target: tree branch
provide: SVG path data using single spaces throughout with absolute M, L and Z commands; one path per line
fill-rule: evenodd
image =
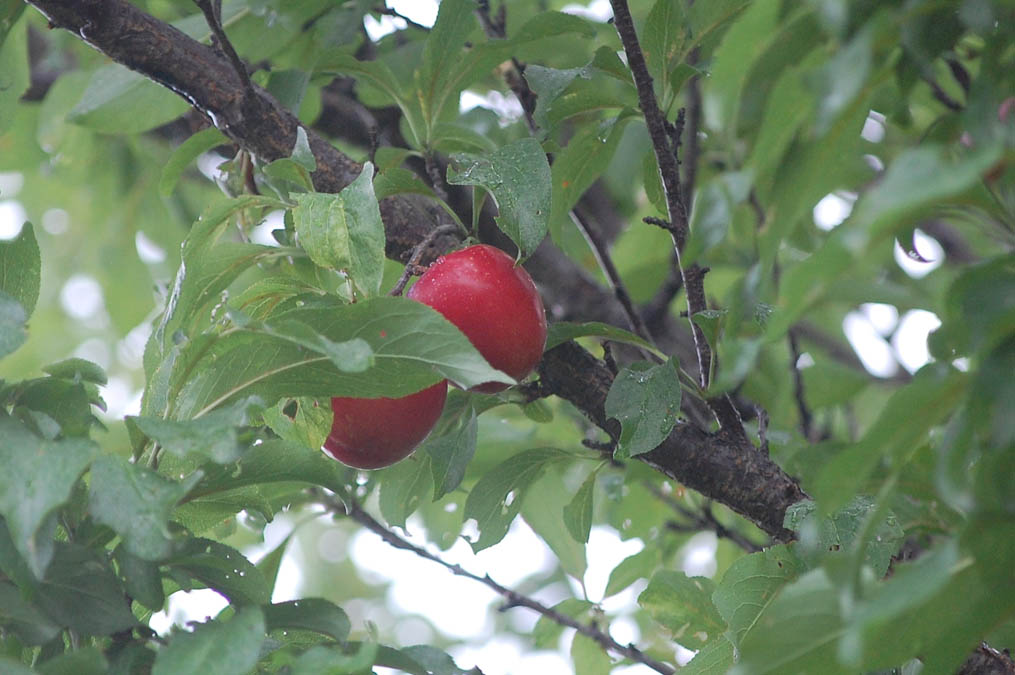
M 334 513 L 351 518 L 379 536 L 384 542 L 395 548 L 408 551 L 443 567 L 455 575 L 465 577 L 483 584 L 505 599 L 508 607 L 525 607 L 532 610 L 562 626 L 573 628 L 581 634 L 593 640 L 605 650 L 642 664 L 664 675 L 671 675 L 676 671 L 673 667 L 650 658 L 632 644 L 622 645 L 596 626 L 580 622 L 512 589 L 499 584 L 488 575 L 481 576 L 468 571 L 456 564 L 451 564 L 431 552 L 404 539 L 378 521 L 355 501 L 351 499 L 342 501 L 319 490 L 314 490 L 317 499 Z
M 699 510 L 694 510 L 687 507 L 672 495 L 664 492 L 655 485 L 646 483 L 646 487 L 654 496 L 690 522 L 686 524 L 671 521 L 666 524 L 669 529 L 684 532 L 698 532 L 704 530 L 713 531 L 718 538 L 724 538 L 728 539 L 748 553 L 753 553 L 763 550 L 766 546 L 755 543 L 743 534 L 727 527 L 718 521 L 708 503 Z
M 665 193 L 669 220 L 668 229 L 673 239 L 676 261 L 680 271 L 688 307 L 688 318 L 693 336 L 699 369 L 699 383 L 704 391 L 709 385 L 712 356 L 710 348 L 702 330 L 693 320 L 693 316 L 707 308 L 703 284 L 704 274 L 696 264 L 686 268 L 680 256 L 689 233 L 687 204 L 684 200 L 676 154 L 676 144 L 669 138 L 679 139 L 683 124 L 683 116 L 678 117 L 678 128 L 670 127 L 666 121 L 656 99 L 653 85 L 626 0 L 610 0 L 614 13 L 614 24 L 623 45 L 638 93 L 639 103 L 645 118 Z M 709 404 L 721 426 L 731 432 L 744 434 L 739 416 L 728 397 L 720 396 L 709 400 Z
M 648 453 L 635 457 L 678 482 L 726 505 L 750 520 L 776 540 L 787 541 L 795 536 L 782 525 L 786 508 L 807 497 L 798 484 L 765 455 L 757 450 L 743 434 L 721 430 L 717 433 L 709 433 L 692 424 L 678 423 L 669 436 L 660 446 Z M 539 373 L 547 389 L 572 403 L 615 440 L 620 437 L 620 424 L 605 415 L 605 400 L 614 377 L 606 365 L 573 342 L 566 342 L 549 351 L 539 366 Z
M 193 0 L 202 12 L 218 46 L 227 57 L 244 86 L 252 90 L 252 84 L 246 67 L 240 58 L 226 35 L 221 22 L 221 2 L 216 3 L 213 7 L 211 0 Z
M 608 245 L 589 221 L 587 217 L 576 208 L 571 211 L 571 217 L 589 244 L 614 293 L 617 300 L 620 304 L 634 333 L 635 333 L 651 344 L 652 338 L 639 312 L 629 294 L 609 253 Z
M 289 156 L 295 143 L 298 120 L 259 86 L 247 91 L 230 63 L 212 48 L 198 42 L 122 0 L 31 0 L 31 4 L 44 13 L 54 26 L 67 29 L 103 53 L 178 93 L 211 119 L 228 137 L 263 162 Z M 793 534 L 782 528 L 783 515 L 790 505 L 806 497 L 795 482 L 744 437 L 734 437 L 725 429 L 714 435 L 687 423 L 681 424 L 659 448 L 638 458 L 671 478 L 733 509 L 779 540 L 787 540 Z M 616 436 L 619 428 L 604 416 L 603 405 L 613 376 L 590 353 L 572 343 L 547 352 L 540 367 L 549 391 L 574 403 L 593 421 Z M 386 253 L 391 259 L 406 261 L 416 246 L 439 224 L 439 207 L 416 195 L 398 195 L 380 201 L 387 240 Z M 318 167 L 312 176 L 316 190 L 323 192 L 338 192 L 358 176 L 362 167 L 313 130 L 308 130 L 308 139 Z M 552 292 L 563 301 L 586 294 L 575 306 L 590 310 L 585 319 L 603 316 L 602 292 L 586 278 L 573 275 L 567 278 L 549 264 L 540 284 L 553 284 Z M 433 249 L 445 250 L 454 244 L 453 235 L 444 235 L 434 242 Z M 536 254 L 557 261 L 548 242 Z M 545 303 L 553 315 L 559 302 Z

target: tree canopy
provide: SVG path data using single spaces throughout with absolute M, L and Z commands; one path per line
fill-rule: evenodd
M 1003 0 L 848 2 L 844 0 L 611 0 L 587 6 L 555 0 L 442 0 L 432 23 L 371 0 L 0 0 L 0 672 L 17 673 L 412 673 L 503 672 L 495 662 L 471 662 L 462 641 L 427 616 L 456 599 L 441 587 L 431 607 L 407 618 L 353 547 L 361 533 L 413 557 L 498 598 L 495 634 L 519 637 L 526 650 L 563 649 L 577 673 L 1014 673 L 1015 615 L 1015 8 Z M 452 322 L 401 292 L 439 256 L 480 241 L 506 250 L 536 281 L 550 328 L 536 372 L 519 382 L 495 369 Z M 384 469 L 357 472 L 320 451 L 333 423 L 331 397 L 404 398 L 446 379 L 454 384 L 435 429 L 412 456 Z M 222 601 L 205 621 L 169 627 L 169 596 L 194 589 L 214 590 Z M 633 553 L 610 563 L 604 588 L 588 584 L 599 535 Z M 549 566 L 525 568 L 512 545 L 524 528 L 553 552 Z M 511 584 L 478 568 L 480 551 L 526 570 Z M 470 390 L 491 380 L 512 384 L 497 394 Z

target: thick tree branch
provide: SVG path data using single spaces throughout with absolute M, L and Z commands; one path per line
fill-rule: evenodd
M 723 430 L 713 434 L 687 423 L 678 423 L 666 440 L 656 449 L 637 457 L 676 481 L 724 504 L 749 519 L 777 540 L 788 541 L 794 534 L 782 526 L 786 508 L 807 497 L 798 484 L 748 441 L 744 435 Z M 567 342 L 549 351 L 538 368 L 545 387 L 574 404 L 615 440 L 620 436 L 620 424 L 605 415 L 605 402 L 613 377 L 607 366 L 573 342 Z
M 122 0 L 30 0 L 55 26 L 71 31 L 108 56 L 166 86 L 193 104 L 241 147 L 263 162 L 289 156 L 295 142 L 298 120 L 261 88 L 246 89 L 231 64 L 211 47 L 203 45 Z M 725 430 L 713 435 L 688 423 L 679 425 L 659 448 L 639 457 L 666 475 L 737 511 L 774 537 L 784 540 L 792 535 L 781 525 L 787 507 L 805 497 L 798 485 L 744 437 Z M 606 419 L 603 406 L 613 375 L 598 361 L 579 346 L 569 343 L 547 353 L 540 367 L 548 390 L 576 404 L 589 418 L 615 436 L 619 430 L 614 421 Z M 397 196 L 383 200 L 380 207 L 387 234 L 387 256 L 404 262 L 438 224 L 438 207 L 416 196 Z M 312 177 L 317 191 L 338 192 L 359 175 L 362 167 L 311 129 L 307 133 L 318 167 Z M 588 278 L 564 278 L 547 264 L 548 273 L 537 280 L 561 300 L 586 292 L 589 315 L 571 318 L 598 319 L 602 314 L 601 292 Z M 453 234 L 435 241 L 433 248 L 443 250 L 452 246 Z M 540 255 L 553 259 L 550 244 L 543 244 Z M 558 309 L 558 301 L 546 302 L 552 316 Z

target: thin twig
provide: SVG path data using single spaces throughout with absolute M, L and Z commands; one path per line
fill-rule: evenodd
M 945 56 L 944 59 L 950 70 L 953 77 L 967 95 L 969 94 L 971 87 L 971 77 L 968 71 L 956 58 L 949 56 Z
M 693 315 L 706 309 L 701 279 L 703 275 L 689 274 L 689 269 L 685 268 L 680 256 L 688 235 L 687 209 L 682 197 L 679 170 L 665 119 L 656 99 L 653 85 L 626 0 L 610 0 L 614 13 L 614 25 L 624 47 L 630 69 L 633 75 L 638 93 L 639 103 L 645 118 L 659 170 L 666 198 L 669 222 L 667 228 L 673 240 L 676 257 L 688 303 L 688 316 L 695 345 L 699 369 L 699 381 L 702 389 L 707 389 L 710 375 L 711 351 L 703 332 L 693 321 Z
M 201 9 L 212 32 L 217 46 L 227 57 L 239 77 L 244 88 L 249 91 L 254 90 L 246 67 L 236 52 L 225 33 L 221 21 L 220 13 L 216 11 L 209 0 L 194 0 L 195 4 Z
M 608 245 L 589 221 L 578 209 L 573 209 L 570 216 L 589 244 L 595 256 L 600 267 L 603 271 L 634 332 L 648 342 L 652 340 L 644 321 L 634 304 L 609 253 Z
M 503 69 L 504 80 L 521 104 L 528 128 L 533 135 L 538 129 L 534 119 L 534 113 L 536 102 L 536 96 L 523 77 L 524 66 L 514 56 L 510 60 L 510 67 Z M 479 0 L 476 13 L 485 34 L 491 39 L 502 39 L 506 37 L 506 24 L 505 7 L 502 3 L 498 18 L 491 18 L 489 0 Z
M 431 28 L 415 21 L 394 9 L 386 6 L 380 6 L 373 9 L 377 13 L 399 19 L 405 22 L 408 26 L 426 32 L 430 32 Z
M 457 224 L 446 224 L 435 228 L 414 248 L 409 261 L 406 264 L 402 274 L 399 279 L 389 293 L 390 296 L 399 296 L 403 291 L 410 277 L 418 273 L 419 264 L 427 248 L 441 235 L 459 232 L 459 228 Z
M 404 539 L 383 525 L 353 500 L 341 501 L 320 491 L 315 491 L 319 501 L 338 515 L 346 515 L 376 534 L 386 543 L 395 548 L 412 552 L 418 556 L 442 566 L 457 576 L 462 576 L 484 584 L 505 599 L 508 607 L 526 607 L 559 624 L 574 629 L 599 644 L 603 649 L 620 655 L 633 661 L 643 664 L 664 675 L 672 675 L 676 670 L 667 664 L 652 659 L 632 644 L 622 645 L 594 625 L 582 623 L 516 591 L 499 584 L 488 575 L 481 576 L 468 571 L 457 564 L 451 564 L 431 552 Z
M 592 225 L 587 217 L 576 209 L 572 209 L 569 215 L 590 246 L 598 262 L 626 316 L 633 332 L 651 344 L 652 339 L 643 319 L 634 304 L 610 256 L 607 243 Z M 536 96 L 522 76 L 524 68 L 516 59 L 511 58 L 511 67 L 505 70 L 505 80 L 521 104 L 530 132 L 535 133 L 538 128 L 534 119 Z M 496 18 L 491 17 L 489 0 L 479 0 L 476 12 L 485 34 L 492 39 L 502 39 L 506 36 L 504 9 L 502 4 L 500 15 Z M 640 350 L 645 360 L 658 360 L 645 350 Z M 548 154 L 548 161 L 552 164 L 553 156 Z
M 685 140 L 682 166 L 684 167 L 684 178 L 681 189 L 685 205 L 689 213 L 693 205 L 693 199 L 696 186 L 696 180 L 700 149 L 699 131 L 702 117 L 702 98 L 699 77 L 695 76 L 688 81 L 687 88 L 687 108 L 684 135 Z M 694 49 L 687 61 L 692 65 L 697 61 L 698 50 Z
M 814 440 L 813 433 L 813 416 L 806 402 L 803 379 L 799 363 L 801 354 L 795 329 L 791 327 L 787 332 L 791 356 L 791 368 L 794 384 L 794 393 L 800 418 L 800 426 L 803 437 L 809 441 Z
M 440 168 L 432 151 L 428 151 L 424 153 L 425 169 L 430 180 L 434 191 L 441 200 L 446 203 L 448 202 L 448 195 Z
M 726 538 L 747 552 L 752 553 L 763 550 L 765 546 L 756 543 L 737 531 L 728 528 L 718 521 L 711 508 L 711 503 L 706 503 L 699 512 L 689 508 L 672 496 L 651 483 L 645 482 L 644 484 L 651 494 L 685 518 L 689 520 L 688 524 L 671 521 L 667 522 L 667 528 L 674 531 L 687 532 L 695 532 L 705 530 L 713 531 L 718 538 Z
M 948 95 L 933 77 L 926 73 L 921 73 L 921 78 L 928 84 L 931 89 L 933 96 L 947 108 L 955 112 L 959 112 L 963 110 L 963 106 Z

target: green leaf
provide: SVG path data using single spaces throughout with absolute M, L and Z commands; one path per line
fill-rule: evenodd
M 616 459 L 624 459 L 651 451 L 665 440 L 676 423 L 680 408 L 681 394 L 680 382 L 675 360 L 671 358 L 666 363 L 653 366 L 643 361 L 621 370 L 612 384 L 605 403 L 605 414 L 620 421 L 622 430 L 619 443 L 614 455 Z
M 770 184 L 773 173 L 778 171 L 781 161 L 799 129 L 810 116 L 814 107 L 814 97 L 805 86 L 799 69 L 791 67 L 785 70 L 774 85 L 767 100 L 761 125 L 750 155 L 748 163 L 758 177 L 758 182 L 764 185 Z
M 593 502 L 596 474 L 594 470 L 585 480 L 573 498 L 563 509 L 563 521 L 568 531 L 577 542 L 588 543 L 592 523 L 593 511 Z
M 236 466 L 204 466 L 206 476 L 190 493 L 189 498 L 194 499 L 227 490 L 278 482 L 297 482 L 324 487 L 336 493 L 345 493 L 348 487 L 347 469 L 339 463 L 330 459 L 319 449 L 284 440 L 269 440 L 247 449 Z
M 840 591 L 831 581 L 823 569 L 817 569 L 801 577 L 784 588 L 768 606 L 754 626 L 741 641 L 739 663 L 730 671 L 731 675 L 759 675 L 764 673 L 815 672 L 832 675 L 856 673 L 858 669 L 841 665 L 837 658 L 837 644 L 845 629 L 839 611 Z
M 432 147 L 444 153 L 477 151 L 484 152 L 493 152 L 497 151 L 497 146 L 489 137 L 462 124 L 447 122 L 442 122 L 435 125 L 431 138 Z
M 791 549 L 785 546 L 777 546 L 772 548 L 737 559 L 726 572 L 711 598 L 715 606 L 729 627 L 726 635 L 733 646 L 739 646 L 745 634 L 753 628 L 761 615 L 783 587 L 801 573 L 802 565 Z
M 496 220 L 499 228 L 507 234 L 518 247 L 523 258 L 530 255 L 546 235 L 551 203 L 551 171 L 544 152 L 537 140 L 525 138 L 506 145 L 492 153 L 481 155 L 462 153 L 452 154 L 447 180 L 450 184 L 481 186 L 490 192 L 498 206 L 499 214 Z
M 533 93 L 537 96 L 533 119 L 538 126 L 543 129 L 549 129 L 551 125 L 547 116 L 552 107 L 555 100 L 578 78 L 589 79 L 591 75 L 589 66 L 567 69 L 560 69 L 548 68 L 534 64 L 530 64 L 525 67 L 524 76 Z
M 163 168 L 159 184 L 159 192 L 162 197 L 170 197 L 183 173 L 191 163 L 204 153 L 219 145 L 227 142 L 226 138 L 216 127 L 210 127 L 194 134 L 176 148 Z
M 950 539 L 934 550 L 926 552 L 915 561 L 895 564 L 891 577 L 883 584 L 877 585 L 864 595 L 850 619 L 850 630 L 862 633 L 866 663 L 870 663 L 872 668 L 900 663 L 911 653 L 919 653 L 920 641 L 907 640 L 901 641 L 899 633 L 893 627 L 906 626 L 906 634 L 921 633 L 930 634 L 943 629 L 939 613 L 925 613 L 920 610 L 930 603 L 939 604 L 951 593 L 944 587 L 969 568 L 961 560 L 956 540 Z
M 14 660 L 5 656 L 0 656 L 0 666 L 6 675 L 37 675 L 37 672 L 25 665 L 19 660 Z
M 649 578 L 659 563 L 659 555 L 657 551 L 651 548 L 646 548 L 641 551 L 626 558 L 617 565 L 611 572 L 604 593 L 604 597 L 609 597 L 627 588 L 640 579 Z
M 282 559 L 285 554 L 292 537 L 292 532 L 287 537 L 270 552 L 260 559 L 255 566 L 261 571 L 273 593 L 278 581 L 278 575 Z
M 0 517 L 0 568 L 5 576 L 21 588 L 33 589 L 37 581 L 24 558 L 18 551 L 10 532 L 5 518 Z M 55 513 L 47 518 L 43 525 L 46 530 L 45 535 L 39 537 L 39 549 L 45 560 L 49 560 L 52 555 L 54 544 L 51 537 L 55 534 L 56 520 Z
M 44 662 L 37 667 L 38 672 L 44 675 L 107 675 L 109 671 L 109 664 L 103 654 L 96 646 L 85 646 L 77 650 L 66 652 Z
M 0 136 L 4 135 L 10 128 L 14 122 L 21 97 L 30 84 L 29 61 L 27 31 L 27 21 L 15 27 L 25 6 L 14 3 L 13 8 L 4 8 L 4 15 L 0 21 Z
M 542 475 L 548 465 L 564 460 L 569 456 L 554 448 L 539 448 L 522 452 L 503 462 L 483 476 L 471 490 L 465 504 L 464 520 L 475 519 L 481 536 L 470 544 L 476 553 L 497 543 L 505 536 L 511 523 L 519 512 L 527 489 Z
M 420 66 L 415 77 L 423 105 L 424 118 L 429 129 L 439 118 L 444 107 L 449 99 L 458 100 L 454 79 L 463 61 L 461 53 L 469 35 L 477 27 L 474 12 L 476 5 L 474 0 L 447 0 L 440 4 L 436 20 L 426 40 Z
M 96 70 L 80 100 L 67 116 L 69 121 L 103 133 L 124 134 L 144 132 L 176 119 L 190 108 L 189 104 L 171 91 L 138 73 L 118 64 L 110 64 Z
M 151 341 L 160 347 L 160 352 L 170 352 L 170 342 L 176 331 L 190 322 L 196 310 L 221 294 L 241 273 L 256 262 L 280 255 L 279 248 L 227 241 L 220 242 L 231 219 L 236 213 L 248 210 L 285 209 L 287 204 L 274 199 L 257 195 L 245 195 L 209 206 L 194 225 L 183 245 L 181 265 L 177 273 L 161 320 L 152 335 Z
M 293 212 L 296 231 L 301 245 L 315 264 L 330 269 L 343 271 L 349 275 L 361 293 L 368 296 L 378 294 L 383 273 L 385 241 L 384 228 L 373 186 L 373 164 L 367 163 L 358 177 L 338 194 L 309 193 L 294 195 L 297 205 Z
M 35 646 L 47 643 L 60 632 L 60 627 L 36 607 L 25 599 L 17 586 L 9 581 L 0 581 L 0 626 L 16 636 L 24 645 Z
M 307 87 L 310 77 L 308 72 L 296 69 L 285 69 L 283 70 L 272 70 L 266 85 L 267 91 L 282 105 L 295 115 L 298 115 Z M 303 132 L 305 138 L 305 130 Z
M 239 610 L 233 618 L 227 622 L 213 620 L 197 626 L 193 632 L 180 632 L 173 635 L 167 647 L 159 651 L 152 671 L 152 675 L 245 675 L 254 669 L 259 659 L 261 646 L 264 641 L 265 619 L 260 609 L 252 606 Z
M 689 577 L 681 572 L 662 570 L 654 574 L 645 590 L 639 595 L 638 603 L 657 622 L 666 628 L 677 642 L 690 648 L 699 648 L 722 633 L 726 625 L 711 600 L 715 585 L 710 579 L 703 577 Z
M 835 119 L 860 93 L 866 85 L 872 62 L 875 34 L 872 22 L 863 27 L 847 44 L 838 49 L 825 65 L 814 74 L 814 83 L 817 90 L 816 131 L 820 136 L 827 130 Z
M 570 651 L 571 658 L 576 672 L 585 675 L 609 675 L 612 668 L 612 662 L 610 657 L 599 644 L 590 638 L 580 633 L 576 633 L 573 638 Z
M 380 647 L 374 642 L 353 642 L 349 641 L 340 649 L 318 646 L 311 648 L 294 660 L 291 666 L 291 675 L 319 675 L 324 672 L 330 675 L 356 675 L 367 672 L 370 667 L 379 663 L 383 651 L 387 650 L 387 656 L 396 667 L 407 666 L 411 668 L 414 664 L 410 659 L 408 664 L 406 658 L 399 651 Z
M 687 21 L 683 3 L 669 0 L 657 0 L 646 18 L 642 34 L 642 45 L 649 71 L 655 81 L 663 83 L 658 95 L 659 99 L 665 103 L 668 99 L 667 85 L 668 75 L 679 62 L 683 45 L 688 36 L 686 31 Z
M 465 671 L 457 666 L 451 656 L 442 650 L 428 645 L 418 645 L 404 648 L 400 651 L 410 657 L 424 668 L 425 672 L 434 675 L 468 675 L 475 670 Z M 378 659 L 378 665 L 382 661 Z
M 249 322 L 242 318 L 240 325 L 247 330 L 257 330 L 267 335 L 280 338 L 299 346 L 327 356 L 331 363 L 340 371 L 350 373 L 362 373 L 374 365 L 374 355 L 370 344 L 363 339 L 355 338 L 342 342 L 333 342 L 302 322 L 294 320 L 272 322 L 272 324 Z
M 539 618 L 531 634 L 533 644 L 536 648 L 543 649 L 550 647 L 556 647 L 564 627 L 544 615 Z M 580 619 L 594 607 L 592 602 L 575 598 L 568 598 L 550 608 L 559 614 L 575 619 Z
M 885 171 L 879 182 L 860 199 L 850 218 L 836 229 L 823 245 L 802 262 L 787 270 L 780 284 L 779 310 L 768 325 L 767 334 L 771 339 L 784 335 L 789 326 L 814 306 L 852 267 L 857 259 L 925 213 L 928 208 L 954 198 L 980 182 L 982 174 L 992 166 L 1000 155 L 1000 147 L 984 148 L 956 161 L 948 161 L 943 147 L 926 144 L 901 152 Z M 797 197 L 807 191 L 798 185 L 794 187 Z M 797 176 L 801 182 L 808 182 L 806 178 Z M 825 157 L 825 162 L 832 161 L 832 157 Z
M 92 383 L 68 380 L 57 377 L 46 377 L 23 381 L 15 386 L 14 393 L 15 404 L 20 408 L 32 411 L 34 420 L 43 435 L 54 438 L 58 433 L 68 437 L 86 437 L 97 420 L 92 411 L 93 404 L 104 410 L 105 404 L 98 395 L 98 388 Z M 55 427 L 51 430 L 46 426 L 55 423 Z M 46 424 L 40 423 L 44 419 Z
M 416 455 L 380 471 L 378 479 L 380 484 L 379 504 L 382 514 L 389 526 L 405 528 L 407 518 L 423 504 L 430 490 L 431 481 L 428 456 Z
M 775 34 L 779 19 L 780 6 L 770 3 L 753 3 L 748 6 L 727 31 L 714 56 L 714 64 L 710 70 L 707 87 L 703 91 L 703 114 L 708 126 L 714 129 L 727 129 L 734 125 L 741 100 L 740 93 L 750 70 L 767 45 L 766 37 Z M 696 15 L 693 9 L 690 15 Z
M 173 555 L 164 564 L 174 570 L 180 571 L 222 594 L 234 604 L 241 605 L 263 605 L 268 603 L 270 598 L 270 590 L 260 570 L 248 561 L 239 551 L 213 540 L 201 538 L 188 538 Z
M 193 498 L 176 508 L 174 516 L 175 521 L 195 535 L 202 535 L 216 528 L 230 529 L 235 527 L 238 513 L 244 509 L 251 515 L 259 514 L 263 519 L 270 521 L 278 510 L 292 500 L 301 488 L 297 485 L 276 483 L 272 485 L 251 486 L 218 492 L 213 495 Z M 215 533 L 219 536 L 223 536 L 219 531 Z
M 680 61 L 685 58 L 693 48 L 713 38 L 732 21 L 750 4 L 749 0 L 717 0 L 707 3 L 696 3 L 690 6 L 688 13 L 689 31 L 692 39 L 684 43 Z
M 690 222 L 691 235 L 682 257 L 689 263 L 721 243 L 725 239 L 736 208 L 747 199 L 751 189 L 753 176 L 750 171 L 722 173 L 703 186 L 695 198 Z
M 806 402 L 812 409 L 816 410 L 846 403 L 851 400 L 872 382 L 872 378 L 865 373 L 827 359 L 817 358 L 814 364 L 805 368 L 800 371 L 803 379 L 803 389 L 806 394 Z
M 468 414 L 461 417 L 460 424 L 456 425 L 450 432 L 436 437 L 432 436 L 423 443 L 422 449 L 430 458 L 430 466 L 434 486 L 433 501 L 437 500 L 456 489 L 462 482 L 467 467 L 475 453 L 478 433 L 478 425 L 476 411 L 470 407 Z
M 445 377 L 465 388 L 491 381 L 514 383 L 510 377 L 490 367 L 464 335 L 441 315 L 425 305 L 406 298 L 381 296 L 346 305 L 328 297 L 305 301 L 304 306 L 278 313 L 271 322 L 283 326 L 289 321 L 300 322 L 335 344 L 360 338 L 369 344 L 374 354 L 374 366 L 361 372 L 340 372 L 327 356 L 281 338 L 254 330 L 235 328 L 208 342 L 189 342 L 180 358 L 187 363 L 187 368 L 176 367 L 172 389 L 177 391 L 173 418 L 199 418 L 217 407 L 245 397 L 258 396 L 270 406 L 283 397 L 308 396 L 322 398 L 334 396 L 393 397 L 409 395 Z
M 623 131 L 633 114 L 626 111 L 615 117 L 596 124 L 590 124 L 579 130 L 564 149 L 556 155 L 551 172 L 552 198 L 552 210 L 549 221 L 550 231 L 554 241 L 559 245 L 564 220 L 582 195 L 607 168 L 615 152 Z
M 695 324 L 701 328 L 708 344 L 715 350 L 719 342 L 722 331 L 723 320 L 727 313 L 725 309 L 720 310 L 706 309 L 696 313 L 691 317 Z
M 46 440 L 31 433 L 18 421 L 10 417 L 0 417 L 0 466 L 5 467 L 0 473 L 0 514 L 5 517 L 13 542 L 36 576 L 41 577 L 49 561 L 46 552 L 52 552 L 42 540 L 40 529 L 47 517 L 70 498 L 72 489 L 78 478 L 98 454 L 98 446 L 86 439 L 68 438 L 57 440 Z
M 173 539 L 166 525 L 176 504 L 201 477 L 201 473 L 193 474 L 183 483 L 173 481 L 119 457 L 105 455 L 92 464 L 89 491 L 89 510 L 98 522 L 107 525 L 123 537 L 127 552 L 144 560 L 157 561 L 166 558 L 172 550 Z
M 656 347 L 639 336 L 620 328 L 600 322 L 587 322 L 583 323 L 565 322 L 557 322 L 549 325 L 546 346 L 547 351 L 567 341 L 583 337 L 600 337 L 610 341 L 633 345 L 643 348 L 660 357 L 665 356 Z
M 267 631 L 290 629 L 307 630 L 322 634 L 340 642 L 345 641 L 348 637 L 351 626 L 349 618 L 341 608 L 329 601 L 321 598 L 306 598 L 303 599 L 267 605 L 263 608 Z
M 720 637 L 713 640 L 703 647 L 681 670 L 681 675 L 726 675 L 734 663 L 734 645 L 724 637 Z
M 403 87 L 387 64 L 382 60 L 360 61 L 350 54 L 342 53 L 333 53 L 328 56 L 325 62 L 321 64 L 321 69 L 331 69 L 340 73 L 360 78 L 379 89 L 386 94 L 409 116 L 410 109 L 402 92 Z M 317 74 L 325 74 L 325 70 L 319 70 Z
M 426 184 L 412 171 L 399 167 L 391 167 L 378 174 L 374 182 L 374 189 L 378 200 L 398 194 L 410 193 L 422 195 L 436 200 L 436 195 L 431 187 Z
M 823 467 L 810 493 L 815 496 L 823 511 L 832 511 L 842 506 L 853 495 L 859 492 L 880 462 L 887 462 L 889 467 L 901 465 L 934 425 L 938 424 L 953 408 L 965 389 L 966 379 L 963 374 L 942 364 L 920 370 L 909 384 L 899 390 L 887 401 L 878 417 L 859 443 L 849 447 L 834 457 Z
M 811 567 L 830 553 L 849 550 L 858 545 L 864 545 L 863 561 L 872 567 L 877 578 L 883 577 L 904 539 L 904 533 L 894 514 L 890 511 L 883 515 L 868 541 L 858 541 L 858 536 L 863 534 L 869 518 L 877 514 L 878 508 L 874 500 L 866 496 L 857 496 L 842 508 L 823 518 L 818 512 L 815 503 L 811 501 L 798 502 L 787 509 L 784 526 L 799 532 L 800 540 L 796 553 Z
M 237 401 L 232 405 L 209 412 L 199 419 L 177 421 L 150 417 L 127 417 L 137 428 L 160 445 L 166 451 L 181 458 L 190 456 L 223 464 L 231 463 L 238 459 L 243 449 L 238 439 L 237 428 L 250 424 L 251 407 L 255 414 L 262 404 L 255 396 Z
M 0 291 L 19 303 L 24 311 L 25 320 L 33 314 L 39 295 L 40 284 L 41 256 L 32 223 L 24 223 L 18 236 L 11 240 L 0 240 Z
M 136 625 L 137 621 L 131 612 L 123 588 L 106 559 L 91 549 L 81 545 L 57 542 L 54 557 L 37 589 L 36 603 L 58 623 L 75 631 L 81 636 L 102 636 L 129 629 Z
M 161 574 L 157 563 L 139 558 L 128 552 L 124 543 L 120 543 L 114 551 L 114 555 L 120 575 L 123 580 L 127 593 L 136 601 L 154 611 L 163 610 L 165 599 Z
M 947 320 L 944 331 L 959 331 L 963 338 L 956 347 L 963 350 L 987 350 L 1004 341 L 1015 331 L 1015 263 L 1009 255 L 1002 256 L 971 267 L 964 271 L 949 288 L 946 297 Z
M 980 181 L 983 174 L 995 164 L 1001 155 L 1001 147 L 987 147 L 956 160 L 949 159 L 949 152 L 943 147 L 930 144 L 925 144 L 901 152 L 886 169 L 880 181 L 860 199 L 848 224 L 854 235 L 865 230 L 871 240 L 890 234 L 906 224 L 917 210 L 959 194 Z
M 24 309 L 20 303 L 5 292 L 0 291 L 0 358 L 15 351 L 24 343 L 27 338 L 26 326 L 28 317 Z
M 74 381 L 82 381 L 102 385 L 107 384 L 108 378 L 103 368 L 95 363 L 79 358 L 73 357 L 45 366 L 42 371 L 54 377 Z
M 521 506 L 521 514 L 525 521 L 539 537 L 543 539 L 557 557 L 564 572 L 579 580 L 584 578 L 587 566 L 584 544 L 576 541 L 571 535 L 561 516 L 569 501 L 568 492 L 564 482 L 562 472 L 551 466 L 524 490 L 524 495 L 517 495 L 516 500 L 521 497 L 526 497 Z
M 279 437 L 305 446 L 312 449 L 320 448 L 330 432 L 333 421 L 333 412 L 327 399 L 320 400 L 304 397 L 293 399 L 283 399 L 274 407 L 263 411 L 262 415 L 264 420 Z

